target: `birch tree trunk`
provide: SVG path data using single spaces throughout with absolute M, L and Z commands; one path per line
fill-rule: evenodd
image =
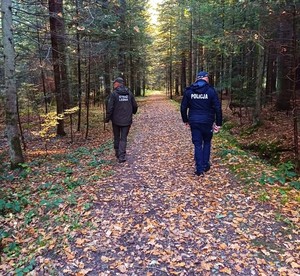
M 5 105 L 6 121 L 6 131 L 9 148 L 9 152 L 11 168 L 13 169 L 18 167 L 20 163 L 24 163 L 24 161 L 19 134 L 18 124 L 17 107 L 17 92 L 15 76 L 15 55 L 13 35 L 12 28 L 13 24 L 12 19 L 12 0 L 2 0 L 2 22 L 4 55 L 5 83 L 5 93 L 6 101 Z

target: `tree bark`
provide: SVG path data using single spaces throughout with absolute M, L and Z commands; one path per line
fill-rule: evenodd
M 19 167 L 20 163 L 24 163 L 24 161 L 19 134 L 18 124 L 17 107 L 17 92 L 15 74 L 15 53 L 13 36 L 12 27 L 13 24 L 12 19 L 12 0 L 2 0 L 2 24 L 3 36 L 4 56 L 5 78 L 5 91 L 6 101 L 5 105 L 6 121 L 6 131 L 9 148 L 10 163 L 12 169 Z
M 51 34 L 52 54 L 54 76 L 55 84 L 56 98 L 57 110 L 57 114 L 63 114 L 65 108 L 68 108 L 70 100 L 69 99 L 69 89 L 67 73 L 66 55 L 65 42 L 65 31 L 63 16 L 63 4 L 62 0 L 49 0 L 50 29 Z M 62 119 L 58 121 L 57 130 L 57 135 L 65 135 L 64 126 L 64 120 Z
M 282 111 L 291 110 L 291 103 L 290 101 L 292 97 L 292 83 L 290 80 L 290 74 L 293 64 L 292 58 L 293 58 L 291 51 L 292 31 L 292 25 L 288 13 L 282 13 L 280 17 L 279 39 L 280 45 L 279 53 L 277 63 L 278 74 L 277 87 L 278 92 L 279 92 L 276 104 L 276 109 Z
M 253 125 L 255 126 L 260 124 L 261 122 L 261 117 L 262 97 L 263 84 L 264 72 L 264 51 L 263 46 L 262 46 L 258 44 L 257 47 L 258 47 L 257 66 L 258 69 L 256 75 L 256 80 L 255 99 L 255 104 L 253 114 Z

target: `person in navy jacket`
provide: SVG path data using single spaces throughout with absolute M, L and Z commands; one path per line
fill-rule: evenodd
M 217 133 L 220 129 L 222 125 L 222 112 L 221 105 L 216 90 L 209 83 L 209 74 L 204 71 L 198 72 L 198 74 L 195 82 L 190 86 L 186 88 L 181 103 L 181 116 L 184 123 L 190 126 L 192 137 L 192 141 L 194 145 L 194 156 L 196 168 L 195 174 L 199 176 L 204 176 L 204 172 L 207 172 L 210 168 L 211 141 L 214 132 Z

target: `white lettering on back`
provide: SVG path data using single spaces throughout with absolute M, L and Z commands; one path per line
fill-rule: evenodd
M 191 94 L 191 99 L 208 99 L 208 94 Z
M 119 95 L 119 101 L 128 101 L 129 99 L 128 95 Z

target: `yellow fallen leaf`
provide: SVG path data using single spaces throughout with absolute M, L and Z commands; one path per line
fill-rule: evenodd
M 300 265 L 299 264 L 295 262 L 291 262 L 290 266 L 291 264 L 292 268 L 296 269 L 294 268 L 300 268 Z
M 220 272 L 225 273 L 231 275 L 231 269 L 226 267 L 225 267 L 221 269 L 220 268 Z
M 80 246 L 84 244 L 86 241 L 85 239 L 77 238 L 75 242 L 76 244 Z
M 286 262 L 289 263 L 293 262 L 294 261 L 294 257 L 288 257 L 290 258 L 286 259 Z
M 203 261 L 201 263 L 201 268 L 206 270 L 210 270 L 212 266 L 212 264 L 211 263 L 207 263 Z
M 262 250 L 261 249 L 262 253 L 266 255 L 266 256 L 270 256 L 270 253 L 267 251 L 263 249 Z
M 235 270 L 237 270 L 240 274 L 242 272 L 242 268 L 238 265 L 235 265 Z
M 127 270 L 126 266 L 124 265 L 119 265 L 117 268 L 121 273 L 125 273 Z
M 258 264 L 266 264 L 266 261 L 264 259 L 256 258 L 257 265 Z
M 209 230 L 205 230 L 205 229 L 201 227 L 199 228 L 198 229 L 199 233 L 204 234 L 209 232 Z
M 178 263 L 174 266 L 179 267 L 184 267 L 185 266 L 185 262 L 181 262 L 179 263 Z
M 109 260 L 109 258 L 105 256 L 101 256 L 101 261 L 107 263 Z
M 82 276 L 86 275 L 90 272 L 94 270 L 92 269 L 83 269 L 85 270 L 81 270 L 74 275 L 78 276 Z
M 226 247 L 228 246 L 224 243 L 223 243 L 219 245 L 219 248 L 224 249 L 228 248 Z
M 65 253 L 67 257 L 68 260 L 71 260 L 75 258 L 75 254 L 74 254 L 71 252 L 69 252 L 65 251 Z

